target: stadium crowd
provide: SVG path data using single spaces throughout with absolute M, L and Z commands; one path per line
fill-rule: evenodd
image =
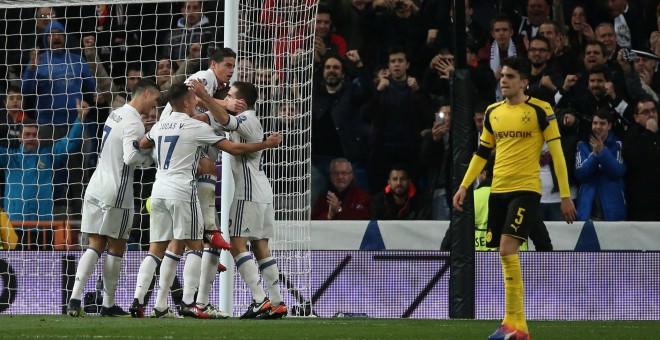
M 259 90 L 258 112 L 264 120 L 265 131 L 281 131 L 286 146 L 288 137 L 310 128 L 296 126 L 300 108 L 296 102 L 269 107 L 265 99 L 299 96 L 287 70 L 298 68 L 303 48 L 313 48 L 313 89 L 311 107 L 311 217 L 315 219 L 450 219 L 451 196 L 451 123 L 450 80 L 454 69 L 453 0 L 320 0 L 315 20 L 317 34 L 310 39 L 273 28 L 275 23 L 286 21 L 286 6 L 309 6 L 314 0 L 265 0 L 257 24 L 246 26 L 244 16 L 238 20 L 244 58 L 237 61 L 238 80 L 254 83 Z M 46 219 L 80 219 L 83 189 L 95 168 L 105 121 L 111 111 L 130 101 L 134 85 L 143 77 L 152 78 L 162 91 L 157 110 L 141 117 L 148 132 L 167 100 L 167 89 L 208 66 L 207 56 L 222 46 L 222 1 L 188 1 L 180 3 L 92 5 L 3 10 L 5 18 L 25 18 L 25 25 L 11 25 L 5 20 L 0 69 L 4 108 L 0 118 L 0 166 L 4 180 L 3 206 L 11 221 Z M 533 68 L 527 94 L 550 103 L 556 114 L 571 187 L 580 220 L 626 221 L 660 221 L 660 176 L 660 138 L 657 109 L 660 86 L 660 5 L 658 0 L 633 1 L 623 0 L 465 0 L 466 62 L 479 97 L 474 98 L 475 140 L 489 105 L 502 99 L 498 83 L 502 60 L 513 55 L 527 57 Z M 542 204 L 545 220 L 561 220 L 559 195 L 547 148 L 538 156 L 543 186 Z M 142 211 L 156 172 L 147 168 L 135 170 L 136 211 Z M 131 242 L 148 245 L 148 218 L 137 218 Z M 276 149 L 266 169 L 273 181 L 278 159 L 296 159 L 295 155 Z M 295 198 L 281 205 L 295 210 L 299 203 Z M 276 55 L 270 61 L 259 56 L 265 53 Z M 36 165 L 25 163 L 32 156 Z

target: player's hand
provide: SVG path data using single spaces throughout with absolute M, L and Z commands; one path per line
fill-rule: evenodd
M 278 133 L 277 132 L 272 134 L 264 141 L 267 148 L 274 148 L 278 146 L 281 142 L 282 140 L 282 136 Z
M 239 113 L 243 112 L 243 111 L 247 110 L 247 106 L 244 100 L 242 99 L 227 98 L 225 101 L 225 109 L 232 112 Z
M 462 212 L 464 210 L 462 206 L 466 196 L 467 190 L 465 187 L 460 186 L 453 198 L 453 207 L 457 210 Z
M 563 197 L 565 198 L 561 198 L 561 209 L 564 220 L 569 224 L 572 224 L 576 219 L 576 209 L 572 200 L 570 197 Z
M 206 90 L 206 89 L 203 83 L 198 79 L 189 79 L 186 84 L 188 87 L 189 91 L 193 92 L 198 98 L 203 99 L 208 99 L 210 96 Z
M 78 118 L 80 122 L 84 122 L 86 117 L 88 114 L 90 110 L 90 108 L 89 104 L 85 101 L 81 101 L 80 99 L 76 99 L 76 107 L 78 114 Z

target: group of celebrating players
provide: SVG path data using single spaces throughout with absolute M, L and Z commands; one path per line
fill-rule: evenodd
M 274 215 L 272 190 L 267 177 L 261 169 L 261 150 L 278 146 L 282 137 L 276 133 L 263 140 L 264 132 L 254 109 L 259 92 L 252 83 L 235 82 L 228 88 L 235 67 L 236 53 L 228 48 L 216 50 L 209 58 L 209 69 L 195 73 L 182 84 L 173 85 L 168 92 L 168 103 L 154 127 L 146 134 L 140 115 L 147 114 L 155 105 L 161 94 L 159 86 L 147 79 L 140 80 L 135 87 L 130 102 L 110 114 L 104 126 L 98 165 L 85 192 L 81 230 L 89 236 L 89 246 L 79 260 L 73 290 L 67 306 L 67 314 L 76 317 L 84 314 L 81 302 L 83 290 L 101 254 L 107 251 L 103 267 L 103 301 L 100 311 L 101 316 L 130 316 L 140 318 L 145 316 L 146 296 L 156 271 L 160 267 L 157 297 L 150 316 L 160 318 L 188 316 L 203 319 L 221 319 L 229 317 L 229 313 L 216 309 L 209 301 L 209 293 L 217 271 L 225 268 L 219 261 L 220 249 L 230 250 L 240 275 L 252 291 L 253 302 L 241 317 L 274 319 L 284 317 L 288 311 L 280 292 L 278 266 L 268 247 L 268 240 L 273 237 Z M 121 265 L 134 215 L 133 200 L 133 174 L 136 166 L 148 166 L 156 162 L 157 173 L 150 200 L 150 248 L 139 269 L 133 302 L 128 313 L 115 304 L 115 294 L 120 274 Z M 215 201 L 218 149 L 231 154 L 235 192 L 229 213 L 231 224 L 229 244 L 219 231 Z M 176 315 L 168 305 L 167 298 L 174 280 L 179 262 L 187 249 L 183 271 L 183 299 Z M 268 296 L 260 283 L 260 271 Z M 248 240 L 256 261 L 247 249 Z M 224 137 L 224 131 L 232 132 L 229 138 Z M 224 99 L 214 99 L 227 93 Z

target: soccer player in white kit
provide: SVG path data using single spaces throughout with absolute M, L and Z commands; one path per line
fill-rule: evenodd
M 225 241 L 217 227 L 216 220 L 217 216 L 215 204 L 215 188 L 217 180 L 217 172 L 214 162 L 218 157 L 218 150 L 214 147 L 210 146 L 203 149 L 206 157 L 200 158 L 199 175 L 197 182 L 197 192 L 200 203 L 204 225 L 204 240 L 210 245 L 203 250 L 201 275 L 199 286 L 192 290 L 185 290 L 186 299 L 192 296 L 197 292 L 197 305 L 203 310 L 207 310 L 211 318 L 223 318 L 229 315 L 209 305 L 209 292 L 218 269 L 225 267 L 219 264 L 219 249 L 231 249 L 230 245 Z M 209 69 L 196 72 L 183 83 L 187 83 L 191 79 L 199 79 L 203 84 L 205 92 L 212 96 L 223 89 L 232 77 L 234 71 L 236 55 L 234 51 L 228 48 L 216 50 L 209 58 L 210 65 Z M 145 275 L 138 280 L 134 298 L 135 298 L 131 311 L 134 317 L 143 317 L 143 310 L 144 298 L 153 275 L 161 259 L 153 257 L 144 260 L 139 272 Z M 203 103 L 197 102 L 195 118 L 207 122 L 213 120 Z M 221 105 L 229 109 L 240 110 L 246 109 L 244 103 L 236 100 L 217 100 Z M 172 111 L 172 107 L 169 102 L 161 114 L 161 120 L 166 119 Z M 175 244 L 181 241 L 173 240 Z M 215 133 L 221 133 L 220 129 Z
M 167 304 L 167 299 L 176 271 L 177 265 L 183 254 L 185 246 L 189 251 L 186 257 L 184 269 L 184 299 L 181 308 L 186 310 L 186 315 L 193 315 L 199 318 L 210 318 L 207 313 L 190 300 L 186 300 L 186 290 L 194 291 L 199 284 L 201 266 L 203 225 L 196 186 L 196 172 L 203 147 L 212 145 L 233 155 L 260 151 L 265 148 L 277 146 L 282 139 L 276 133 L 263 142 L 249 144 L 235 143 L 217 135 L 208 124 L 191 118 L 195 113 L 197 99 L 185 84 L 175 84 L 169 91 L 169 101 L 173 109 L 169 116 L 160 120 L 140 142 L 140 148 L 152 148 L 155 144 L 157 156 L 157 173 L 151 196 L 151 221 L 149 257 L 162 258 L 158 293 L 151 317 L 174 317 Z M 144 274 L 142 266 L 138 275 L 138 287 Z M 184 241 L 181 243 L 169 243 L 172 239 Z
M 85 194 L 82 212 L 81 231 L 89 235 L 89 247 L 79 260 L 72 294 L 67 307 L 67 314 L 74 317 L 82 315 L 81 299 L 84 288 L 101 254 L 107 249 L 103 270 L 103 281 L 104 285 L 103 304 L 100 312 L 102 316 L 119 316 L 128 314 L 115 304 L 114 298 L 119 278 L 122 258 L 125 251 L 127 240 L 130 233 L 134 215 L 133 179 L 135 166 L 150 161 L 150 156 L 141 154 L 137 143 L 144 135 L 145 129 L 141 119 L 141 114 L 147 114 L 155 105 L 160 95 L 160 88 L 150 80 L 142 79 L 136 85 L 130 102 L 112 112 L 106 120 L 101 141 L 98 165 L 91 178 Z
M 232 162 L 232 171 L 235 183 L 234 196 L 229 214 L 230 220 L 230 236 L 232 247 L 231 252 L 238 270 L 252 292 L 253 302 L 241 318 L 281 318 L 289 311 L 282 300 L 279 283 L 279 268 L 268 247 L 268 240 L 274 236 L 274 223 L 273 194 L 269 181 L 262 168 L 261 160 L 262 151 L 240 155 L 234 155 Z M 203 91 L 201 83 L 192 79 L 189 83 L 195 93 L 219 119 L 217 121 L 211 120 L 211 126 L 220 123 L 226 131 L 231 131 L 230 140 L 253 143 L 263 140 L 263 129 L 254 109 L 258 94 L 256 87 L 249 82 L 234 82 L 228 91 L 227 100 L 240 100 L 246 103 L 247 110 L 230 114 Z M 269 294 L 269 300 L 259 282 L 259 269 L 262 274 L 264 283 Z M 259 267 L 246 247 L 248 239 Z

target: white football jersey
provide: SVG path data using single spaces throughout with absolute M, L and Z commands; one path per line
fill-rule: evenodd
M 199 160 L 202 155 L 203 146 L 213 145 L 225 139 L 225 137 L 216 135 L 208 124 L 194 119 L 184 113 L 172 112 L 168 118 L 160 120 L 147 134 L 147 138 L 155 143 L 157 170 L 156 179 L 152 191 L 152 197 L 157 198 L 179 200 L 190 202 L 196 201 L 196 173 Z
M 184 83 L 186 83 L 191 79 L 198 79 L 203 83 L 208 94 L 213 97 L 218 87 L 218 82 L 216 77 L 212 70 L 208 69 L 209 70 L 200 71 L 196 72 L 185 80 Z M 161 120 L 165 119 L 172 113 L 172 108 L 168 101 L 166 106 L 161 114 Z M 197 107 L 196 109 L 197 113 L 204 113 L 207 111 L 205 108 L 201 108 Z
M 244 200 L 262 203 L 272 203 L 273 199 L 272 189 L 268 179 L 262 168 L 262 151 L 241 155 L 233 156 L 232 163 L 232 171 L 235 184 L 234 199 Z M 254 110 L 249 110 L 235 116 L 230 115 L 228 123 L 224 126 L 225 130 L 230 131 L 230 140 L 242 143 L 258 143 L 263 141 L 263 129 L 258 119 Z
M 119 208 L 133 208 L 133 185 L 135 165 L 148 161 L 149 156 L 140 154 L 137 144 L 144 135 L 145 131 L 140 115 L 130 104 L 125 105 L 113 111 L 108 117 L 104 125 L 98 164 L 91 178 L 85 194 L 85 199 L 92 197 L 108 205 Z

